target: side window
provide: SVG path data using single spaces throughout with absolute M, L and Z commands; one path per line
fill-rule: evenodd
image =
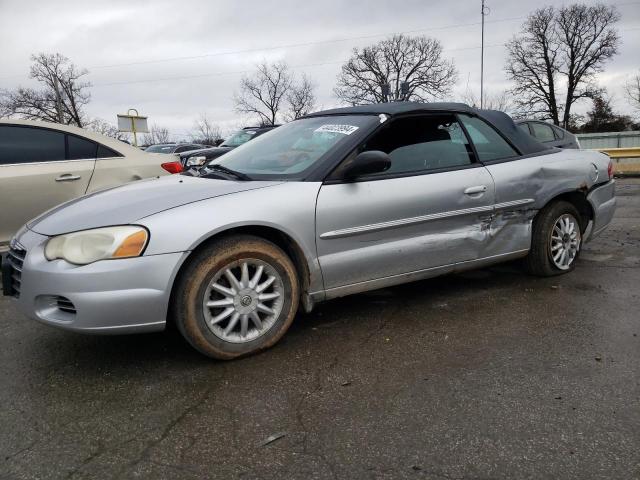
M 554 132 L 557 139 L 563 139 L 565 135 L 565 132 L 561 129 L 556 127 L 552 127 Z
M 519 123 L 521 124 L 517 124 L 517 127 L 525 133 L 529 135 L 531 134 L 528 124 L 529 123 Z
M 8 125 L 0 125 L 0 164 L 12 164 L 42 162 L 53 161 L 61 161 L 65 160 L 65 134 L 51 130 L 32 127 L 28 127 Z
M 536 122 L 532 122 L 531 125 L 533 134 L 539 141 L 543 142 L 547 142 L 554 141 L 555 137 L 551 126 Z
M 119 157 L 123 157 L 123 155 L 119 153 L 118 153 L 111 149 L 100 144 L 98 144 L 97 158 L 106 158 Z
M 85 159 L 96 159 L 97 145 L 95 142 L 73 135 L 67 135 L 68 156 L 66 157 L 70 160 Z
M 363 151 L 380 150 L 389 154 L 392 163 L 390 169 L 378 175 L 385 175 L 399 173 L 424 171 L 464 166 L 472 163 L 471 150 L 463 131 L 453 115 L 434 115 L 402 118 L 393 121 L 383 130 L 370 139 L 364 147 Z
M 489 161 L 503 159 L 518 156 L 517 151 L 512 148 L 507 141 L 500 136 L 500 134 L 484 121 L 476 117 L 472 117 L 467 115 L 460 115 L 461 120 L 468 132 L 479 156 L 480 161 Z

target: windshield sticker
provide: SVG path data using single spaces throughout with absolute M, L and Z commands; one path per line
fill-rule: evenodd
M 359 127 L 351 125 L 326 124 L 328 125 L 323 125 L 316 129 L 315 132 L 322 133 L 337 133 L 347 135 L 349 135 L 356 131 Z

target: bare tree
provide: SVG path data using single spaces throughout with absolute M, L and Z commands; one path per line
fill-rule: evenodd
M 144 134 L 143 139 L 143 144 L 148 145 L 170 143 L 170 135 L 168 129 L 154 124 L 150 128 L 148 133 Z
M 307 75 L 303 74 L 299 83 L 293 82 L 286 96 L 286 100 L 288 105 L 288 110 L 284 115 L 285 120 L 290 121 L 301 117 L 309 113 L 314 109 L 316 101 L 314 90 L 315 86 Z
M 315 86 L 307 76 L 303 74 L 299 81 L 289 70 L 288 64 L 281 61 L 270 64 L 263 62 L 257 66 L 256 74 L 241 79 L 240 90 L 234 96 L 235 109 L 238 113 L 256 115 L 261 125 L 276 125 L 280 120 L 289 121 L 295 119 L 312 111 L 315 105 Z
M 396 35 L 361 50 L 354 48 L 351 58 L 342 66 L 334 92 L 339 99 L 351 105 L 383 102 L 388 100 L 383 91 L 386 84 L 390 86 L 390 99 L 404 101 L 414 100 L 425 101 L 445 96 L 457 80 L 457 71 L 452 61 L 443 58 L 441 45 L 438 40 L 424 36 L 412 37 L 401 35 Z M 401 87 L 406 82 L 406 91 Z
M 633 107 L 640 111 L 640 72 L 627 82 L 625 86 L 625 90 L 627 97 L 632 103 Z
M 240 91 L 234 95 L 235 108 L 238 113 L 258 115 L 261 125 L 275 125 L 285 102 L 286 96 L 293 82 L 286 63 L 280 62 L 269 64 L 263 62 L 258 65 L 254 76 L 241 78 Z
M 206 114 L 202 113 L 199 118 L 199 119 L 195 121 L 192 133 L 191 134 L 191 140 L 194 142 L 209 145 L 215 145 L 222 139 L 222 133 L 220 128 L 209 120 Z
M 515 85 L 512 91 L 520 112 L 526 115 L 552 120 L 554 124 L 568 127 L 571 122 L 571 108 L 579 99 L 595 97 L 600 91 L 595 84 L 595 74 L 601 71 L 606 61 L 616 54 L 620 41 L 617 31 L 612 27 L 620 18 L 615 7 L 599 4 L 595 5 L 573 4 L 559 9 L 548 7 L 537 10 L 528 17 L 520 33 L 507 44 L 508 54 L 506 72 Z
M 21 87 L 13 91 L 4 91 L 0 93 L 0 113 L 6 116 L 15 116 L 27 119 L 37 119 L 83 127 L 86 121 L 83 107 L 90 102 L 90 95 L 87 90 L 90 84 L 82 79 L 89 72 L 85 69 L 79 69 L 66 57 L 58 53 L 52 54 L 40 53 L 31 57 L 32 63 L 30 70 L 30 77 L 40 83 L 42 87 L 38 89 Z
M 124 132 L 120 132 L 117 127 L 102 119 L 98 118 L 95 118 L 85 124 L 85 128 L 92 131 L 115 139 L 129 143 L 129 137 L 128 133 Z
M 493 93 L 493 92 L 485 90 L 484 97 L 483 108 L 490 110 L 496 110 L 505 112 L 510 114 L 515 112 L 514 101 L 509 91 L 505 91 Z M 461 98 L 463 102 L 478 109 L 480 103 L 474 92 L 469 89 L 467 89 Z

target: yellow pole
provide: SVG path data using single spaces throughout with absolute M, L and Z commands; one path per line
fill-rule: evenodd
M 134 146 L 138 146 L 137 142 L 137 138 L 135 126 L 135 121 L 133 117 L 131 117 L 132 129 L 134 140 Z
M 134 139 L 134 146 L 138 147 L 137 140 L 137 134 L 135 126 L 135 119 L 133 115 L 131 115 L 131 111 L 135 112 L 135 116 L 137 117 L 139 116 L 139 112 L 135 109 L 130 109 L 127 111 L 127 115 L 129 115 L 131 119 L 131 123 L 132 131 Z

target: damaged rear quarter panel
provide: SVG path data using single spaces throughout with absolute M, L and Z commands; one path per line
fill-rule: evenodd
M 587 193 L 596 183 L 608 180 L 608 158 L 600 153 L 577 150 L 556 150 L 551 153 L 488 165 L 486 165 L 494 180 L 496 193 L 496 208 L 489 230 L 489 236 L 482 256 L 490 256 L 511 251 L 516 251 L 530 248 L 532 221 L 538 211 L 556 197 L 567 192 L 580 191 Z M 501 207 L 499 205 L 522 202 L 518 207 Z

